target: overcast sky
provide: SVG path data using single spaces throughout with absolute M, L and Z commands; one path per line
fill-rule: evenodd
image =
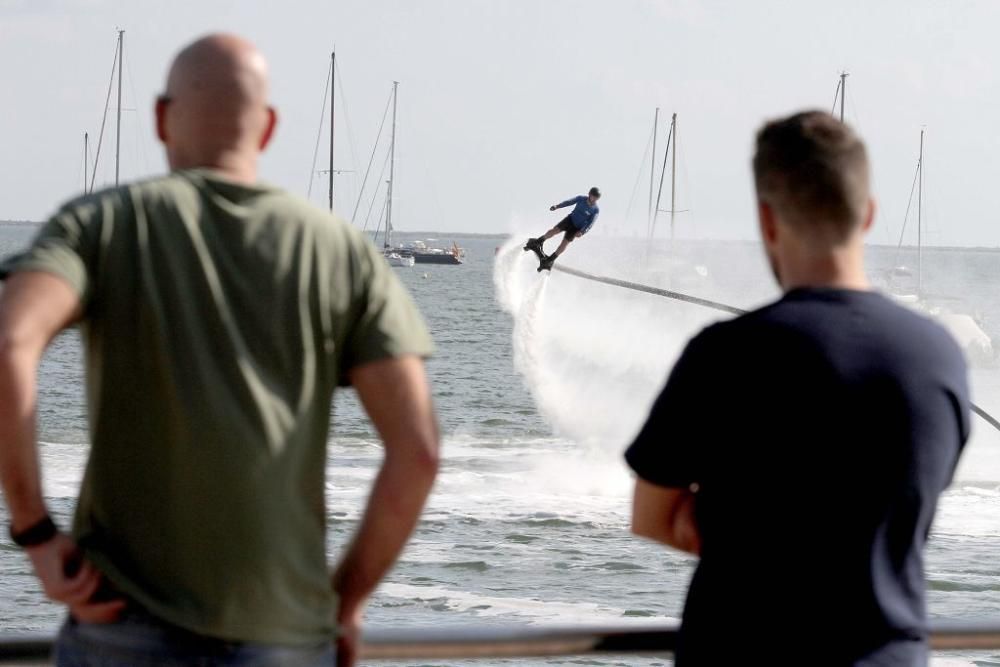
M 164 171 L 166 165 L 152 132 L 151 107 L 172 57 L 183 44 L 210 30 L 234 31 L 255 41 L 272 64 L 273 100 L 281 115 L 279 132 L 262 162 L 262 178 L 306 195 L 330 52 L 336 44 L 344 96 L 339 101 L 336 167 L 364 171 L 393 80 L 400 82 L 396 210 L 397 228 L 502 233 L 516 220 L 543 227 L 557 220 L 548 205 L 598 184 L 604 192 L 600 225 L 604 233 L 644 234 L 649 165 L 640 165 L 651 134 L 654 108 L 679 115 L 678 192 L 679 234 L 704 238 L 752 238 L 755 232 L 748 164 L 754 130 L 763 120 L 805 107 L 831 108 L 840 70 L 848 70 L 847 116 L 869 142 L 881 211 L 875 242 L 896 242 L 912 181 L 921 127 L 926 127 L 925 215 L 931 244 L 1000 246 L 997 194 L 1000 190 L 999 3 L 950 1 L 726 2 L 607 0 L 294 1 L 232 0 L 0 0 L 0 219 L 44 219 L 59 202 L 82 190 L 84 131 L 96 145 L 114 52 L 116 26 L 126 30 L 122 173 L 127 180 Z M 338 210 L 350 216 L 361 173 L 338 176 Z M 98 185 L 113 180 L 113 115 L 102 151 Z M 313 201 L 324 202 L 323 176 L 314 176 Z M 326 163 L 325 129 L 319 169 Z

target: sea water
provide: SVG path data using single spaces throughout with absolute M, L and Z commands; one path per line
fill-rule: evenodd
M 368 626 L 381 629 L 480 625 L 525 626 L 665 621 L 679 618 L 694 559 L 630 536 L 628 530 L 630 478 L 620 456 L 687 337 L 720 314 L 555 273 L 538 275 L 533 259 L 502 239 L 462 238 L 468 261 L 462 267 L 422 265 L 397 271 L 424 312 L 439 349 L 428 365 L 445 440 L 443 470 L 423 520 L 400 562 L 371 599 Z M 975 620 L 1000 613 L 1000 438 L 979 420 L 957 481 L 943 499 L 928 551 L 929 609 L 932 616 Z M 777 295 L 756 244 L 698 243 L 648 249 L 636 241 L 602 240 L 596 235 L 576 243 L 561 261 L 582 269 L 671 288 L 749 308 Z M 79 338 L 72 330 L 59 337 L 46 355 L 40 374 L 39 434 L 47 500 L 59 524 L 68 525 L 87 450 Z M 352 394 L 346 390 L 335 398 L 327 487 L 331 563 L 356 526 L 364 497 L 381 457 L 378 442 Z M 1000 342 L 1000 252 L 963 250 L 924 253 L 924 282 L 942 295 L 960 297 L 948 306 L 975 315 L 990 336 Z M 23 554 L 0 539 L 0 635 L 55 631 L 64 611 L 45 600 Z M 543 664 L 666 665 L 668 660 L 624 656 L 619 658 L 547 659 L 424 663 L 439 665 Z M 989 364 L 973 369 L 974 398 L 985 408 L 1000 413 L 1000 370 Z M 0 226 L 0 256 L 26 245 L 36 226 Z M 868 256 L 873 275 L 914 259 L 890 249 L 871 248 Z M 1000 664 L 1000 654 L 958 653 L 937 659 L 942 664 Z M 748 663 L 766 652 L 766 647 L 747 647 Z M 6 509 L 0 505 L 0 522 L 6 523 Z M 817 637 L 817 652 L 829 638 Z

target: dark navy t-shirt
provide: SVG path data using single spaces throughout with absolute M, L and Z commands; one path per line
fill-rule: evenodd
M 926 664 L 923 550 L 940 493 L 949 483 L 969 431 L 969 402 L 966 366 L 961 352 L 945 329 L 877 293 L 829 289 L 797 289 L 770 306 L 704 330 L 689 343 L 625 459 L 641 478 L 659 486 L 696 489 L 696 516 L 703 547 L 686 602 L 677 659 L 680 665 L 754 661 L 762 664 L 909 665 Z

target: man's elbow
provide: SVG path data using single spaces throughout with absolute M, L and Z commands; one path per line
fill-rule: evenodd
M 390 442 L 386 442 L 386 457 L 384 465 L 388 467 L 396 467 L 406 470 L 407 476 L 414 480 L 433 481 L 438 473 L 441 461 L 439 441 L 437 437 L 429 435 L 417 435 L 403 447 L 393 446 Z
M 431 479 L 435 478 L 440 468 L 441 459 L 440 450 L 440 444 L 436 438 L 420 448 L 415 460 L 414 464 L 422 475 Z

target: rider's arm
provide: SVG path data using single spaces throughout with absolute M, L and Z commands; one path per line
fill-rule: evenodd
M 554 206 L 555 209 L 557 209 L 577 204 L 580 197 L 575 197 L 562 202 Z

